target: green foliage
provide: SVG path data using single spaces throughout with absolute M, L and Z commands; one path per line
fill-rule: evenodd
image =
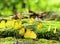
M 27 19 L 23 19 L 25 20 L 22 20 L 25 30 L 27 29 L 31 29 L 33 31 L 37 34 L 37 38 L 42 38 L 51 39 L 60 40 L 60 32 L 59 34 L 60 30 L 60 25 L 59 27 L 60 22 L 56 21 L 46 21 L 38 22 L 40 21 L 35 21 L 34 24 L 29 24 Z M 19 38 L 25 38 L 19 34 L 19 30 L 21 29 L 16 29 L 16 30 L 11 27 L 7 27 L 9 28 L 1 29 L 0 30 L 0 37 L 11 37 L 9 36 Z M 38 29 L 37 29 L 36 25 L 38 25 L 38 23 L 42 23 L 42 27 Z M 55 29 L 56 27 L 56 31 Z
M 52 10 L 56 11 L 60 11 L 60 4 L 59 6 L 60 2 L 59 0 L 58 1 L 56 0 L 1 0 L 3 1 L 0 0 L 0 14 L 3 16 L 9 16 L 15 14 L 17 12 L 24 12 L 22 11 L 29 12 L 27 11 L 31 10 L 35 12 L 47 11 Z
M 4 16 L 9 16 L 13 15 L 13 11 L 7 8 L 3 8 L 5 9 L 1 10 L 1 15 Z
M 39 43 L 44 44 L 60 44 L 60 42 L 55 40 L 50 40 L 44 39 L 40 39 L 37 41 L 30 39 L 18 39 L 11 37 L 7 37 L 5 38 L 0 38 L 0 44 L 5 44 L 3 43 L 9 44 L 13 44 L 17 43 L 21 44 L 19 43 L 24 44 L 28 44 L 26 43 L 31 44 L 41 44 Z M 28 40 L 29 40 L 29 41 L 28 42 Z

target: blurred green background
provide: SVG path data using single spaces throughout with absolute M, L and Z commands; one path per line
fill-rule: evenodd
M 54 11 L 60 11 L 60 7 L 59 3 L 60 5 L 60 0 L 0 0 L 0 16 L 7 16 L 14 15 L 16 13 L 23 12 L 28 13 L 29 10 L 36 12 L 47 11 L 53 10 Z

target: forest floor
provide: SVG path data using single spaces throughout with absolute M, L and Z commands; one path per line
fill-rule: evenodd
M 30 39 L 18 39 L 10 37 L 5 37 L 7 38 L 0 38 L 0 44 L 60 44 L 60 42 L 55 40 L 51 40 L 43 39 L 42 38 L 37 41 Z

